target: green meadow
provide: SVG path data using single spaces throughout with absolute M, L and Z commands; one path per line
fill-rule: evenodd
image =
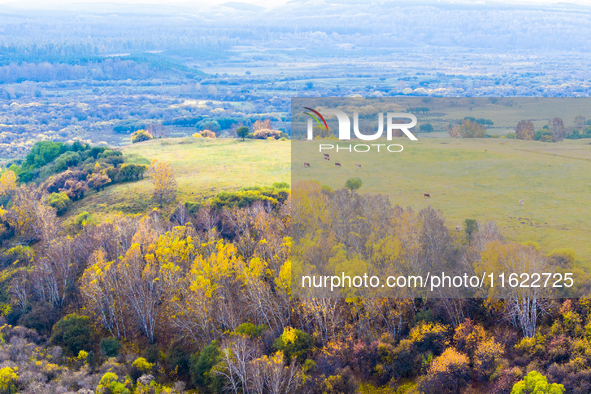
M 293 182 L 299 179 L 314 179 L 333 188 L 342 188 L 348 178 L 358 177 L 364 182 L 359 192 L 387 194 L 393 204 L 420 210 L 430 205 L 442 211 L 450 228 L 461 225 L 467 217 L 483 221 L 495 221 L 507 239 L 520 242 L 536 241 L 545 252 L 567 247 L 576 250 L 577 258 L 586 266 L 591 266 L 591 140 L 566 140 L 558 144 L 497 138 L 479 139 L 422 138 L 416 141 L 400 138 L 389 143 L 402 144 L 405 149 L 399 153 L 354 153 L 325 150 L 331 157 L 331 161 L 325 161 L 318 148 L 319 143 L 349 146 L 348 142 L 328 141 L 294 142 L 293 156 L 294 160 Z M 309 162 L 311 167 L 304 167 L 302 162 Z M 334 162 L 340 162 L 342 167 L 335 167 Z M 523 206 L 518 205 L 521 198 L 525 201 Z M 424 197 L 424 193 L 430 194 L 431 198 Z
M 178 186 L 177 201 L 184 201 L 198 202 L 205 198 L 211 197 L 222 191 L 235 190 L 248 186 L 261 186 L 270 185 L 275 182 L 290 182 L 290 141 L 242 140 L 235 139 L 209 139 L 186 137 L 153 140 L 126 146 L 121 149 L 127 161 L 139 164 L 149 164 L 153 160 L 171 163 L 174 169 Z M 71 217 L 82 211 L 88 211 L 97 219 L 102 220 L 111 217 L 119 212 L 128 213 L 143 213 L 157 206 L 152 200 L 152 185 L 147 177 L 137 182 L 115 184 L 98 193 L 89 193 L 87 197 L 75 203 L 70 212 Z

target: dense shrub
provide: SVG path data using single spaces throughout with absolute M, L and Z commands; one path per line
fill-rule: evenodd
M 55 168 L 54 166 L 56 172 L 60 172 L 64 171 L 69 168 L 75 166 L 81 162 L 81 157 L 79 153 L 70 151 L 64 153 L 58 157 L 55 161 Z
M 122 157 L 122 152 L 120 151 L 108 149 L 107 148 L 103 150 L 95 157 L 99 159 L 103 158 L 118 157 Z M 91 151 L 94 149 L 97 147 L 93 147 Z
M 301 363 L 306 359 L 313 346 L 313 341 L 310 335 L 300 330 L 289 327 L 286 327 L 283 332 L 275 341 L 273 345 L 275 349 L 282 351 L 288 364 L 293 357 Z
M 148 131 L 142 129 L 135 132 L 131 135 L 131 142 L 133 143 L 137 143 L 150 140 L 154 138 L 153 137 Z
M 49 195 L 48 200 L 48 204 L 55 209 L 58 215 L 61 215 L 65 213 L 72 202 L 68 196 L 65 192 L 56 192 L 58 193 L 53 193 Z
M 572 133 L 565 137 L 568 139 L 574 139 L 591 138 L 591 127 L 587 127 L 582 131 L 580 131 L 576 129 L 572 131 Z
M 545 354 L 546 350 L 546 339 L 544 335 L 538 332 L 531 338 L 526 337 L 522 338 L 522 340 L 514 346 L 518 353 L 519 354 L 524 355 L 528 357 L 536 357 Z
M 58 321 L 55 326 L 51 338 L 51 343 L 61 346 L 66 350 L 68 354 L 72 356 L 77 355 L 82 350 L 91 350 L 92 346 L 92 326 L 89 318 L 85 316 L 81 316 L 76 314 L 71 314 L 64 317 Z
M 95 224 L 94 218 L 92 216 L 89 212 L 85 211 L 84 211 L 77 215 L 76 215 L 73 221 L 74 225 L 79 231 L 88 225 Z
M 235 192 L 221 192 L 209 201 L 213 208 L 231 207 L 246 207 L 258 201 L 269 203 L 275 206 L 286 201 L 289 195 L 289 191 L 282 186 L 281 188 L 269 187 L 247 187 Z
M 564 385 L 555 383 L 550 384 L 545 376 L 536 371 L 530 371 L 524 379 L 515 384 L 511 392 L 513 394 L 526 394 L 530 393 L 543 394 L 560 394 L 564 393 Z
M 204 389 L 208 388 L 215 393 L 215 389 L 221 387 L 221 378 L 211 373 L 212 368 L 217 364 L 221 353 L 217 341 L 212 341 L 212 343 L 201 350 L 199 354 L 192 355 L 190 361 L 190 375 L 192 383 L 199 388 Z
M 554 142 L 554 138 L 552 133 L 548 127 L 549 126 L 544 126 L 542 129 L 535 131 L 533 139 L 537 141 L 548 142 Z
M 157 345 L 156 344 L 152 344 L 146 348 L 143 355 L 146 360 L 151 363 L 156 363 L 160 358 L 161 354 L 159 349 Z
M 101 173 L 105 175 L 113 181 L 121 179 L 119 177 L 120 168 L 111 166 L 109 166 L 101 171 Z
M 236 334 L 243 335 L 247 336 L 251 338 L 255 338 L 260 337 L 267 328 L 266 326 L 262 324 L 257 326 L 251 323 L 243 323 L 236 328 L 235 331 Z
M 36 303 L 30 306 L 30 309 L 27 309 L 26 313 L 18 317 L 18 324 L 35 330 L 43 335 L 49 335 L 59 316 L 57 311 L 49 304 L 44 303 Z
M 79 170 L 69 170 L 53 176 L 46 181 L 42 186 L 48 193 L 58 193 L 61 191 L 65 191 L 71 199 L 76 200 L 79 194 L 75 192 L 72 192 L 73 186 L 79 183 L 86 184 L 86 179 L 88 175 L 85 171 Z
M 100 343 L 100 347 L 101 353 L 107 357 L 115 357 L 118 355 L 121 348 L 121 345 L 117 339 L 113 337 L 109 337 L 107 338 L 103 338 Z
M 187 208 L 188 212 L 192 214 L 196 213 L 199 209 L 201 205 L 201 203 L 197 202 L 192 202 L 189 201 L 185 202 L 185 207 Z
M 31 150 L 26 157 L 23 164 L 23 168 L 33 168 L 31 169 L 39 168 L 51 162 L 63 153 L 64 153 L 68 150 L 68 146 L 60 142 L 42 141 L 34 144 Z
M 144 173 L 148 170 L 148 166 L 143 164 L 136 164 L 126 163 L 121 165 L 117 174 L 115 178 L 119 181 L 126 181 L 143 179 Z
M 265 139 L 272 138 L 277 139 L 281 138 L 281 133 L 279 130 L 265 129 L 259 129 L 254 132 L 253 135 L 255 139 Z
M 103 375 L 96 389 L 96 394 L 131 394 L 131 383 L 127 380 L 120 382 L 119 376 L 112 372 L 108 372 Z
M 83 144 L 79 142 L 75 142 L 71 145 L 58 142 L 44 141 L 36 143 L 20 165 L 12 164 L 10 167 L 18 176 L 20 183 L 26 183 L 32 181 L 37 181 L 46 179 L 52 175 L 66 170 L 70 168 L 77 168 L 91 161 L 96 160 L 101 153 L 108 149 L 105 147 L 93 147 L 87 144 Z M 110 160 L 116 158 L 121 162 L 120 152 L 101 160 Z
M 99 191 L 104 189 L 104 187 L 110 183 L 111 183 L 111 178 L 110 178 L 106 175 L 98 173 L 97 173 L 90 175 L 88 178 L 88 186 L 91 188 Z
M 420 131 L 423 132 L 429 133 L 434 131 L 432 124 L 428 123 L 420 125 Z
M 176 344 L 168 349 L 165 360 L 169 370 L 178 378 L 184 379 L 189 376 L 190 357 L 190 353 L 187 352 L 187 348 L 181 344 Z
M 352 394 L 357 392 L 358 383 L 350 370 L 347 368 L 334 375 L 326 377 L 323 377 L 313 391 L 313 393 L 324 394 Z
M 204 130 L 203 130 L 199 133 L 201 137 L 206 138 L 216 138 L 216 136 L 215 132 L 211 130 L 206 129 Z

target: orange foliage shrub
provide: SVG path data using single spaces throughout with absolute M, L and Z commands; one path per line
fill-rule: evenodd
M 254 138 L 259 139 L 266 139 L 270 137 L 277 139 L 279 139 L 281 134 L 281 132 L 277 130 L 267 129 L 259 129 L 254 132 Z
M 206 129 L 204 131 L 203 129 L 200 133 L 203 138 L 217 138 L 215 133 L 213 131 Z

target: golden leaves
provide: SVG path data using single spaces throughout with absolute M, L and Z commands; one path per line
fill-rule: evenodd
M 149 172 L 148 172 L 151 177 L 154 188 L 154 197 L 161 207 L 165 203 L 171 202 L 176 196 L 176 191 L 177 185 L 173 168 L 170 163 L 161 163 L 153 159 Z
M 3 195 L 12 191 L 16 189 L 17 186 L 16 183 L 17 178 L 15 173 L 12 171 L 8 170 L 8 171 L 3 172 L 1 176 L 0 177 L 0 195 Z

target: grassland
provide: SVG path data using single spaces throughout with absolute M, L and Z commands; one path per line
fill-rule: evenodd
M 293 158 L 295 163 L 292 179 L 314 179 L 333 188 L 341 188 L 349 177 L 359 177 L 364 182 L 360 192 L 387 194 L 393 203 L 419 210 L 430 205 L 442 211 L 450 228 L 460 224 L 468 217 L 484 221 L 495 221 L 507 239 L 518 241 L 535 241 L 547 252 L 560 248 L 573 248 L 582 264 L 591 268 L 591 140 L 564 141 L 558 144 L 505 139 L 423 139 L 416 141 L 401 139 L 392 142 L 405 146 L 402 153 L 366 153 L 330 152 L 332 162 L 324 161 L 317 147 L 318 141 L 294 142 Z M 303 168 L 303 161 L 311 163 L 311 168 Z M 335 160 L 343 165 L 339 168 L 334 166 Z M 520 198 L 525 200 L 524 206 L 519 205 Z M 424 197 L 423 193 L 429 193 L 431 198 Z M 361 168 L 356 168 L 355 163 L 361 164 Z M 340 146 L 349 145 L 341 141 Z M 322 141 L 327 144 L 336 141 Z
M 224 139 L 215 140 L 188 138 L 154 140 L 121 148 L 128 161 L 148 164 L 154 159 L 171 163 L 176 172 L 178 185 L 178 201 L 200 201 L 224 190 L 236 190 L 244 186 L 269 185 L 275 182 L 291 182 L 300 179 L 315 179 L 334 188 L 341 188 L 349 177 L 360 177 L 364 182 L 361 192 L 388 194 L 393 203 L 418 210 L 430 205 L 444 212 L 449 227 L 455 227 L 469 217 L 484 221 L 495 221 L 508 239 L 518 241 L 536 241 L 547 252 L 557 248 L 572 247 L 584 265 L 591 267 L 591 140 L 564 141 L 558 144 L 504 139 L 421 139 L 415 143 L 403 138 L 392 142 L 404 145 L 404 152 L 371 154 L 340 152 L 331 154 L 333 161 L 327 163 L 318 152 L 317 141 L 294 143 L 292 170 L 290 142 Z M 91 193 L 84 199 L 75 203 L 69 213 L 70 217 L 86 209 L 101 221 L 119 213 L 143 213 L 157 206 L 151 199 L 151 182 L 145 179 L 141 181 L 114 185 L 98 193 Z M 311 163 L 311 168 L 303 168 L 303 161 Z M 343 164 L 341 168 L 334 167 L 334 160 Z M 422 193 L 429 193 L 431 198 L 424 198 Z M 520 198 L 525 200 L 524 206 L 519 205 Z
M 171 163 L 175 171 L 178 186 L 177 201 L 196 201 L 213 196 L 224 190 L 237 190 L 243 186 L 270 185 L 275 182 L 290 182 L 290 141 L 277 141 L 222 139 L 216 140 L 187 137 L 153 140 L 131 145 L 122 148 L 126 161 L 141 164 L 149 164 L 153 159 Z M 151 199 L 152 186 L 148 178 L 140 181 L 113 185 L 98 193 L 91 193 L 85 198 L 75 203 L 70 211 L 72 216 L 84 210 L 92 213 L 95 218 L 101 220 L 111 217 L 119 212 L 128 213 L 141 213 L 158 206 Z

